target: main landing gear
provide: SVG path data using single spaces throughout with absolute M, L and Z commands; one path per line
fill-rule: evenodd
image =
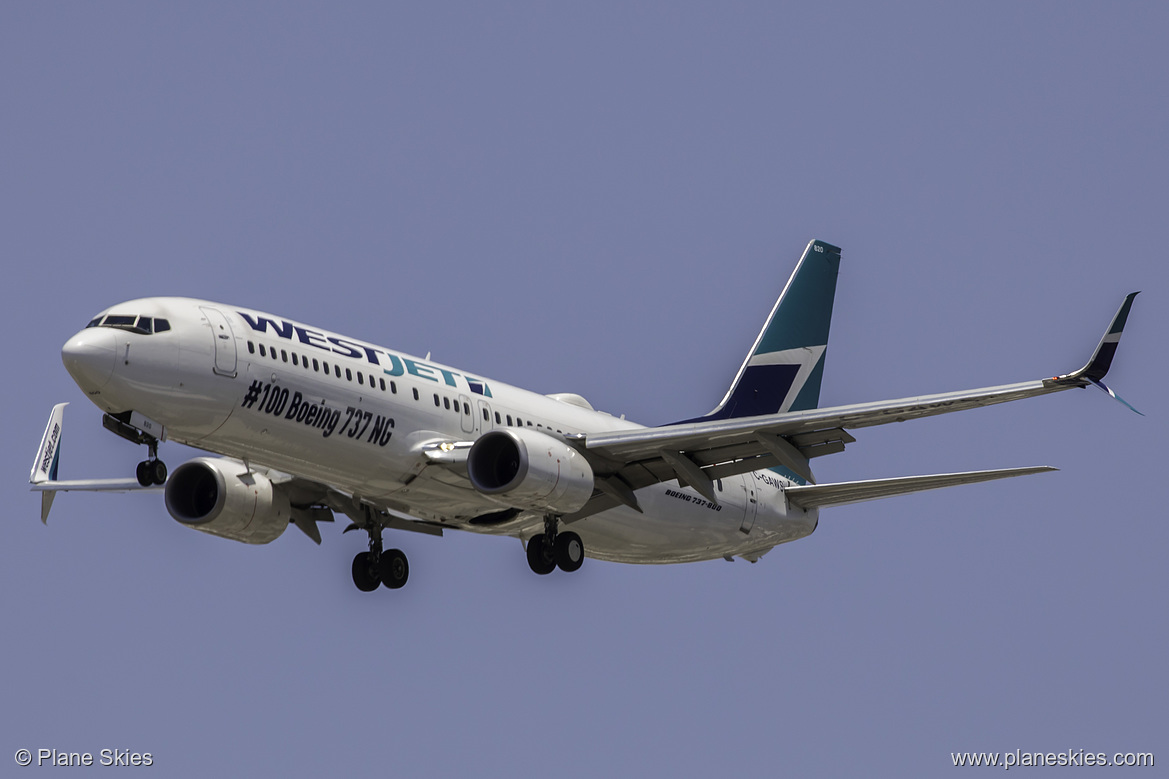
M 547 575 L 557 567 L 566 572 L 574 572 L 580 568 L 584 559 L 584 546 L 578 534 L 570 531 L 558 532 L 558 516 L 548 515 L 544 518 L 545 532 L 535 535 L 527 542 L 527 559 L 532 572 L 541 575 Z
M 405 585 L 408 579 L 409 567 L 407 557 L 401 550 L 393 549 L 383 552 L 382 525 L 372 515 L 371 510 L 367 507 L 365 529 L 369 535 L 369 551 L 356 554 L 352 564 L 352 575 L 354 583 L 358 589 L 364 592 L 370 592 L 377 589 L 379 584 L 391 589 L 398 589 Z

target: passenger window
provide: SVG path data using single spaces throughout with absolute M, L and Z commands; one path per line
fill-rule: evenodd
M 449 398 L 444 397 L 443 399 L 444 407 L 448 410 L 451 408 Z
M 314 372 L 319 372 L 320 365 L 317 359 L 313 357 L 312 364 Z
M 490 421 L 488 409 L 487 408 L 483 408 L 482 410 L 483 416 L 484 421 Z
M 267 355 L 266 348 L 265 350 L 265 345 L 261 344 L 259 344 L 259 353 L 261 357 L 266 357 Z
M 309 369 L 309 358 L 303 355 L 302 354 L 301 359 L 303 367 L 307 370 Z
M 253 342 L 249 341 L 247 343 L 249 353 L 254 355 L 255 351 L 255 348 Z
M 347 368 L 345 370 L 345 376 L 347 381 L 352 381 L 352 373 L 351 369 Z
M 392 380 L 390 382 L 390 390 L 392 394 L 396 394 L 397 393 L 396 384 L 397 383 Z
M 386 384 L 384 378 L 379 377 L 378 381 L 381 391 L 386 391 Z
M 434 404 L 437 408 L 438 407 L 442 404 L 440 404 L 440 399 L 438 394 L 434 394 L 433 396 Z
M 506 416 L 506 422 L 508 426 L 512 426 L 513 424 L 513 420 L 511 415 L 510 414 Z
M 522 427 L 523 425 L 523 421 L 519 418 L 517 416 L 516 421 L 516 425 Z
M 464 402 L 463 405 L 464 415 L 466 415 L 470 416 L 471 414 L 471 410 L 469 404 L 468 404 Z
M 334 369 L 335 377 L 337 378 L 341 378 L 341 369 L 339 365 L 335 364 L 334 365 Z
M 357 378 L 359 385 L 364 385 L 364 376 L 359 370 L 357 373 Z
M 501 417 L 499 412 L 495 412 L 494 416 L 495 418 L 495 423 L 497 424 L 501 424 Z
M 417 388 L 413 388 L 413 397 L 415 401 L 421 400 L 420 399 L 419 393 Z
M 281 357 L 283 362 L 287 363 L 288 361 L 288 355 L 286 351 L 282 349 L 281 352 Z
M 296 353 L 294 353 L 296 352 L 292 353 L 291 361 L 294 366 L 299 366 L 298 357 Z
M 271 356 L 273 360 L 277 360 L 278 358 L 277 350 L 273 347 L 274 348 L 270 348 L 270 356 Z

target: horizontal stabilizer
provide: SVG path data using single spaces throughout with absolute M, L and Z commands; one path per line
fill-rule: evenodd
M 794 505 L 807 509 L 843 505 L 916 492 L 1058 470 L 1047 466 L 1029 467 L 906 477 L 790 487 L 785 489 L 785 494 Z

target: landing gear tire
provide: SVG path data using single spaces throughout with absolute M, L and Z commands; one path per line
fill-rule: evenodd
M 554 556 L 548 548 L 545 534 L 537 534 L 529 540 L 527 548 L 527 560 L 532 571 L 539 575 L 548 575 L 556 568 L 556 561 Z
M 378 574 L 382 584 L 389 589 L 398 589 L 406 584 L 409 574 L 409 565 L 406 555 L 398 549 L 392 549 L 383 553 L 378 564 Z
M 377 589 L 380 583 L 377 573 L 372 564 L 372 554 L 368 552 L 363 552 L 356 555 L 352 564 L 352 577 L 357 588 L 363 592 L 371 592 Z
M 584 547 L 580 537 L 575 533 L 570 531 L 557 534 L 553 549 L 553 554 L 555 565 L 565 572 L 574 572 L 580 568 L 584 560 Z
M 144 487 L 148 487 L 154 485 L 161 485 L 165 483 L 168 473 L 167 467 L 163 461 L 155 459 L 156 460 L 146 460 L 139 463 L 136 469 L 136 478 L 139 484 Z

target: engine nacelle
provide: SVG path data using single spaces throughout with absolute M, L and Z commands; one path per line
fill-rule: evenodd
M 219 458 L 201 457 L 187 462 L 175 469 L 166 482 L 165 501 L 168 512 L 180 523 L 207 533 L 251 544 L 266 544 L 278 538 L 289 525 L 291 511 L 288 497 L 264 475 L 247 469 L 241 462 Z
M 594 489 L 594 476 L 591 466 L 579 452 L 561 440 L 527 428 L 507 428 L 487 433 L 480 437 L 469 450 L 467 464 L 469 478 L 476 489 L 509 506 L 565 514 L 580 510 L 590 498 Z

